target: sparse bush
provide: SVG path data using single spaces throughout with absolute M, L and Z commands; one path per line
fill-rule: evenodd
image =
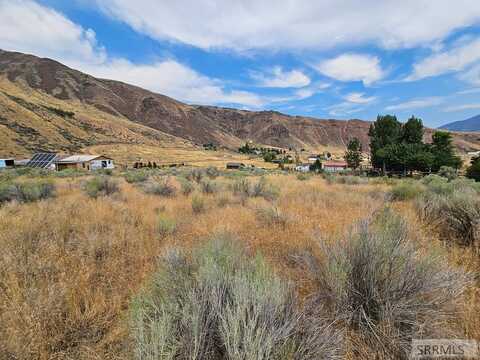
M 250 183 L 246 178 L 242 178 L 240 179 L 235 181 L 232 185 L 232 190 L 234 194 L 235 195 L 243 197 L 249 197 L 250 195 Z
M 145 181 L 148 180 L 148 175 L 146 172 L 137 170 L 138 171 L 129 171 L 124 174 L 124 176 L 125 180 L 129 183 L 140 183 Z
M 322 265 L 311 259 L 310 266 L 319 283 L 319 290 L 311 306 L 318 300 L 322 304 L 325 299 L 329 299 L 330 308 L 342 318 L 347 328 L 353 331 L 377 354 L 383 354 L 387 358 L 404 359 L 408 358 L 411 339 L 418 336 L 423 337 L 448 336 L 451 329 L 445 329 L 446 320 L 454 313 L 456 301 L 469 283 L 469 277 L 461 271 L 450 267 L 445 258 L 435 254 L 431 251 L 426 254 L 418 250 L 409 235 L 407 223 L 391 210 L 385 209 L 372 219 L 359 224 L 356 230 L 350 233 L 341 241 L 325 250 L 325 260 Z
M 202 169 L 191 169 L 189 173 L 187 173 L 187 179 L 191 181 L 196 181 L 194 182 L 200 183 L 204 176 L 204 171 L 203 173 Z
M 447 166 L 441 166 L 438 172 L 438 175 L 445 178 L 450 181 L 455 179 L 458 177 L 457 170 L 451 167 Z
M 0 183 L 0 203 L 11 201 L 15 200 L 19 202 L 32 202 L 37 201 L 55 196 L 55 185 L 50 181 L 41 181 L 43 180 L 35 181 L 31 180 L 31 181 L 11 183 Z
M 191 204 L 193 213 L 198 214 L 204 212 L 206 207 L 205 204 L 205 199 L 204 201 L 203 197 L 197 196 L 193 196 Z
M 96 198 L 100 196 L 108 196 L 115 193 L 119 192 L 119 187 L 117 181 L 106 176 L 96 176 L 89 180 L 84 183 L 83 188 L 86 194 L 92 198 Z
M 53 175 L 55 177 L 61 178 L 76 177 L 84 176 L 88 174 L 87 172 L 81 170 L 75 169 L 64 169 L 66 170 L 58 171 L 54 172 Z
M 441 193 L 427 192 L 417 200 L 416 207 L 421 219 L 435 226 L 440 230 L 441 236 L 445 239 L 452 240 L 462 245 L 480 245 L 480 199 L 472 189 L 469 191 L 464 189 L 462 190 L 456 190 L 446 193 Z
M 310 176 L 304 173 L 300 173 L 296 175 L 297 179 L 301 181 L 305 181 L 310 179 Z
M 95 172 L 97 175 L 112 176 L 113 174 L 113 170 L 111 169 L 97 169 L 99 170 L 95 170 Z
M 213 179 L 219 176 L 220 174 L 217 168 L 215 167 L 209 167 L 205 170 L 205 174 L 210 178 Z
M 261 177 L 258 182 L 256 182 L 253 186 L 251 190 L 251 195 L 249 196 L 256 197 L 262 197 L 267 200 L 275 200 L 279 195 L 279 189 L 275 187 L 268 183 L 266 179 L 263 177 Z
M 368 179 L 357 176 L 347 175 L 343 175 L 345 176 L 337 176 L 333 179 L 337 181 L 336 182 L 340 184 L 353 185 L 367 184 L 368 183 Z
M 232 201 L 231 197 L 226 194 L 222 194 L 218 197 L 217 202 L 218 207 L 224 207 L 232 203 Z
M 155 225 L 155 231 L 162 236 L 166 236 L 174 234 L 177 228 L 177 223 L 172 219 L 162 216 L 160 216 L 157 220 L 156 224 Z
M 164 178 L 157 180 L 152 180 L 147 182 L 143 185 L 143 189 L 145 193 L 150 194 L 166 197 L 171 197 L 175 196 L 176 192 L 176 188 L 172 185 L 169 178 Z
M 287 215 L 286 217 L 279 208 L 275 206 L 260 208 L 256 210 L 256 216 L 259 221 L 265 225 L 273 226 L 276 225 L 280 226 L 285 227 L 288 221 Z
M 281 280 L 270 271 L 265 261 L 259 256 L 250 260 L 236 242 L 224 235 L 212 241 L 205 247 L 188 256 L 177 250 L 171 250 L 163 259 L 161 268 L 154 276 L 148 289 L 135 299 L 131 307 L 131 319 L 135 359 L 203 359 L 216 360 L 231 359 L 235 360 L 254 359 L 339 359 L 341 354 L 342 333 L 334 329 L 329 322 L 317 317 L 309 318 L 302 310 L 291 286 Z
M 416 181 L 409 181 L 405 180 L 400 182 L 393 186 L 392 190 L 390 192 L 391 199 L 401 201 L 409 200 L 413 199 L 422 194 L 425 189 L 420 182 Z
M 181 186 L 181 192 L 186 196 L 190 195 L 195 189 L 194 185 L 189 180 L 182 178 L 181 178 L 178 180 Z
M 205 180 L 200 183 L 201 191 L 205 194 L 212 194 L 217 192 L 218 190 L 218 184 L 212 181 Z

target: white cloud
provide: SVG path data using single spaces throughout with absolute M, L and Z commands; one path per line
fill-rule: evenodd
M 223 104 L 227 103 L 240 104 L 255 107 L 263 106 L 264 101 L 260 97 L 252 93 L 244 91 L 225 91 L 222 82 L 202 75 L 185 65 L 170 59 L 147 65 L 142 65 L 134 64 L 124 59 L 116 59 L 100 65 L 92 65 L 78 64 L 77 67 L 88 73 L 98 77 L 119 80 L 170 96 L 178 100 L 194 103 L 205 104 L 212 104 L 210 103 Z
M 319 49 L 342 45 L 368 43 L 375 43 L 386 48 L 412 47 L 427 44 L 434 45 L 436 41 L 445 37 L 454 30 L 476 24 L 480 19 L 480 2 L 476 0 L 457 0 L 453 6 L 451 0 L 405 0 L 401 1 L 355 0 L 345 0 L 340 2 L 335 0 L 262 0 L 216 0 L 208 1 L 186 0 L 164 1 L 152 0 L 89 0 L 102 8 L 105 13 L 128 24 L 133 28 L 156 39 L 181 42 L 205 49 L 224 48 L 243 50 L 262 48 L 291 49 Z
M 256 72 L 252 72 L 251 77 L 257 81 L 259 86 L 265 87 L 278 88 L 297 88 L 304 87 L 309 85 L 311 81 L 309 77 L 299 70 L 284 71 L 280 66 L 274 67 L 270 73 L 266 74 Z
M 480 85 L 480 64 L 475 66 L 474 66 L 467 71 L 466 71 L 458 76 L 459 78 L 460 79 L 466 82 L 470 83 L 474 85 Z
M 454 112 L 467 110 L 471 110 L 480 109 L 480 103 L 475 103 L 477 104 L 467 104 L 452 106 L 443 109 L 444 112 Z
M 376 101 L 376 97 L 372 96 L 373 97 L 367 97 L 363 96 L 366 94 L 362 93 L 353 92 L 346 95 L 344 98 L 346 101 L 357 104 L 366 104 L 374 101 L 375 99 Z
M 441 97 L 428 97 L 424 98 L 421 98 L 415 99 L 405 102 L 394 105 L 388 106 L 385 109 L 390 111 L 395 110 L 407 110 L 421 108 L 425 108 L 438 105 L 442 103 L 445 100 Z
M 40 5 L 30 0 L 0 0 L 0 49 L 32 53 L 39 56 L 55 58 L 62 60 L 74 60 L 92 63 L 102 63 L 105 59 L 105 50 L 97 45 L 94 31 L 90 29 L 84 29 L 71 21 L 61 14 L 49 8 Z
M 447 51 L 436 53 L 413 65 L 413 73 L 406 80 L 417 80 L 452 72 L 457 72 L 465 69 L 469 66 L 480 60 L 480 39 L 466 41 L 468 42 L 463 41 L 459 44 L 451 48 Z
M 464 95 L 476 93 L 480 93 L 480 88 L 474 88 L 465 90 L 461 91 L 459 91 L 455 94 Z
M 349 102 L 340 102 L 342 103 L 335 104 L 326 108 L 325 108 L 331 116 L 346 116 L 359 112 L 363 110 L 363 107 L 362 107 L 357 104 Z
M 324 75 L 337 80 L 346 82 L 351 81 L 363 81 L 364 85 L 369 85 L 381 79 L 385 76 L 385 72 L 381 69 L 380 61 L 378 57 L 362 54 L 345 53 L 335 58 L 324 61 L 314 66 L 317 70 Z
M 0 0 L 0 48 L 7 50 L 31 53 L 38 56 L 53 58 L 65 64 L 98 77 L 107 78 L 126 82 L 167 95 L 179 100 L 195 103 L 222 104 L 229 103 L 254 107 L 259 107 L 263 105 L 265 100 L 253 93 L 235 90 L 228 91 L 222 82 L 202 75 L 187 66 L 174 60 L 168 59 L 151 64 L 135 64 L 125 59 L 119 58 L 109 58 L 105 49 L 97 44 L 95 33 L 89 29 L 84 29 L 61 14 L 37 3 L 29 0 Z

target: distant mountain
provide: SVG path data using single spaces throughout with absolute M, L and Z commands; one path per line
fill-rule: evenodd
M 368 149 L 369 142 L 368 133 L 370 122 L 355 119 L 349 120 L 318 119 L 300 116 L 291 116 L 274 111 L 250 111 L 210 106 L 189 105 L 168 97 L 131 85 L 116 81 L 96 78 L 65 66 L 58 62 L 25 54 L 0 50 L 0 154 L 13 156 L 27 154 L 37 150 L 75 152 L 97 146 L 110 145 L 115 151 L 126 148 L 132 149 L 135 144 L 157 148 L 175 148 L 179 146 L 212 143 L 232 149 L 236 148 L 247 140 L 263 145 L 303 148 L 309 151 L 336 150 L 343 152 L 350 138 L 357 137 L 362 142 L 364 149 Z M 480 137 L 478 133 L 454 133 L 454 143 L 461 152 L 480 150 Z M 431 141 L 432 129 L 425 129 L 425 141 Z M 138 150 L 128 150 L 133 158 Z
M 440 129 L 444 129 L 454 131 L 463 131 L 467 132 L 476 131 L 480 131 L 480 115 L 478 115 L 462 121 L 458 121 L 446 124 L 440 127 Z

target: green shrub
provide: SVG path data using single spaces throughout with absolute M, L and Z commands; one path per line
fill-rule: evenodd
M 413 199 L 422 194 L 425 189 L 420 182 L 414 180 L 410 181 L 405 180 L 400 182 L 393 186 L 392 190 L 390 192 L 391 199 L 401 201 L 409 200 Z
M 117 181 L 106 176 L 96 176 L 91 179 L 86 181 L 83 186 L 84 191 L 89 197 L 96 198 L 102 196 L 108 196 L 113 194 L 119 192 L 119 187 Z
M 151 180 L 147 182 L 143 185 L 143 189 L 145 193 L 150 194 L 166 197 L 171 197 L 175 196 L 176 192 L 176 188 L 172 185 L 169 178 L 164 178 L 157 180 Z
M 183 178 L 179 178 L 179 180 L 178 180 L 181 186 L 181 190 L 184 195 L 187 196 L 191 194 L 195 189 L 194 185 L 188 180 Z
M 256 210 L 256 219 L 265 225 L 272 226 L 278 225 L 279 226 L 285 227 L 288 221 L 287 215 L 286 217 L 279 208 L 275 206 L 267 207 L 260 208 Z
M 439 193 L 427 192 L 417 200 L 416 205 L 417 210 L 421 219 L 437 228 L 443 239 L 452 240 L 460 244 L 469 246 L 480 244 L 480 199 L 477 194 L 472 190 L 468 191 L 464 190 L 455 190 L 449 193 L 437 194 Z
M 129 183 L 138 183 L 145 182 L 149 178 L 148 174 L 144 171 L 138 170 L 137 171 L 133 170 L 134 171 L 129 171 L 124 174 L 124 176 L 125 180 Z
M 155 231 L 162 236 L 166 236 L 174 234 L 177 228 L 177 226 L 176 222 L 172 219 L 162 216 L 160 216 L 157 220 L 156 224 L 155 225 Z
M 205 174 L 210 178 L 213 179 L 219 176 L 220 174 L 219 170 L 215 167 L 209 167 L 205 170 Z
M 66 170 L 57 171 L 53 173 L 54 175 L 52 176 L 56 177 L 61 178 L 75 177 L 79 177 L 87 175 L 88 173 L 84 171 L 76 169 L 64 169 Z
M 160 269 L 153 277 L 148 288 L 135 298 L 131 306 L 131 324 L 135 359 L 195 359 L 216 360 L 231 359 L 235 360 L 260 359 L 338 359 L 341 355 L 342 333 L 335 329 L 330 322 L 306 314 L 302 310 L 291 286 L 272 273 L 261 256 L 252 259 L 248 258 L 236 242 L 224 235 L 211 241 L 203 248 L 195 250 L 192 255 L 173 249 L 163 258 Z
M 304 173 L 300 173 L 296 175 L 297 179 L 301 181 L 305 181 L 310 179 L 310 176 Z
M 438 175 L 445 178 L 450 181 L 455 179 L 458 177 L 457 170 L 451 167 L 447 166 L 441 166 L 438 172 Z
M 112 176 L 113 174 L 113 170 L 111 169 L 97 169 L 99 170 L 95 170 L 95 172 L 97 175 Z
M 325 298 L 330 300 L 329 308 L 342 317 L 347 328 L 355 332 L 376 354 L 373 358 L 409 359 L 410 347 L 412 338 L 444 336 L 452 336 L 454 330 L 444 328 L 451 316 L 455 314 L 456 299 L 463 293 L 470 280 L 470 276 L 455 268 L 449 266 L 447 259 L 431 251 L 425 253 L 416 247 L 416 241 L 410 238 L 407 223 L 391 210 L 385 209 L 368 221 L 361 222 L 353 232 L 349 232 L 341 241 L 334 241 L 334 246 L 324 250 L 325 258 L 323 262 L 319 262 L 311 256 L 307 262 L 319 285 L 317 300 L 313 297 L 311 307 L 318 301 L 318 306 L 322 306 Z M 378 357 L 379 353 L 386 357 Z
M 204 171 L 203 173 L 202 169 L 192 169 L 187 173 L 186 177 L 188 180 L 198 182 L 196 183 L 200 183 L 204 176 Z
M 218 184 L 212 181 L 205 180 L 200 183 L 201 191 L 205 194 L 212 194 L 217 192 L 218 190 Z
M 32 202 L 37 201 L 55 196 L 55 185 L 50 181 L 41 180 L 39 181 L 32 181 L 9 183 L 0 183 L 0 203 L 15 200 L 19 202 Z
M 203 197 L 197 196 L 193 196 L 191 204 L 193 213 L 198 214 L 204 212 L 206 207 L 205 204 L 205 199 L 204 201 Z

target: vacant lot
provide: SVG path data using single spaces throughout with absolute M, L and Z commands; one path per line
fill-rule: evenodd
M 408 337 L 437 335 L 434 330 L 446 330 L 441 334 L 480 340 L 480 287 L 475 276 L 480 268 L 474 244 L 451 240 L 446 224 L 436 222 L 427 196 L 430 184 L 420 182 L 400 184 L 381 179 L 304 177 L 286 174 L 219 173 L 211 169 L 182 169 L 174 173 L 156 171 L 108 175 L 95 178 L 74 173 L 63 176 L 0 174 L 0 359 L 117 359 L 134 358 L 261 359 L 372 358 L 374 352 L 384 357 L 402 357 Z M 166 323 L 160 310 L 178 311 L 193 329 L 198 310 L 191 310 L 201 302 L 203 290 L 229 289 L 230 296 L 221 304 L 232 311 L 228 313 L 205 300 L 213 320 L 199 329 L 217 334 L 210 339 L 208 334 L 193 335 L 190 343 L 181 342 L 172 335 L 181 322 L 178 318 L 168 320 L 171 327 L 160 336 L 154 322 Z M 272 352 L 259 353 L 247 339 L 247 329 L 258 331 L 260 319 L 272 327 L 281 323 L 284 329 L 273 335 L 265 329 L 263 349 L 271 339 Z M 244 328 L 231 319 L 233 313 L 239 316 L 241 288 L 256 293 L 246 312 Z M 241 262 L 231 268 L 216 261 L 223 252 L 204 253 L 213 239 L 227 239 L 226 263 Z M 181 305 L 165 305 L 176 282 L 185 298 Z M 188 275 L 166 283 L 171 262 L 176 273 L 188 268 Z M 474 188 L 457 186 L 456 191 L 476 200 L 479 195 Z M 323 332 L 328 340 L 315 337 L 304 324 L 319 321 L 316 333 Z M 250 316 L 258 301 L 267 304 L 257 312 L 269 311 L 269 316 Z M 211 271 L 225 275 L 221 284 L 205 277 Z M 189 308 L 187 294 L 194 294 L 199 303 Z M 241 340 L 232 335 L 233 326 L 242 327 Z M 196 333 L 184 323 L 181 328 L 185 336 Z M 286 300 L 279 303 L 268 297 L 272 292 Z M 385 273 L 374 274 L 378 269 L 385 265 Z M 368 266 L 368 261 L 378 265 L 376 270 Z M 261 278 L 252 289 L 248 283 Z M 162 349 L 155 348 L 157 343 L 168 344 Z M 354 269 L 364 273 L 356 279 Z M 476 211 L 475 203 L 467 211 Z

